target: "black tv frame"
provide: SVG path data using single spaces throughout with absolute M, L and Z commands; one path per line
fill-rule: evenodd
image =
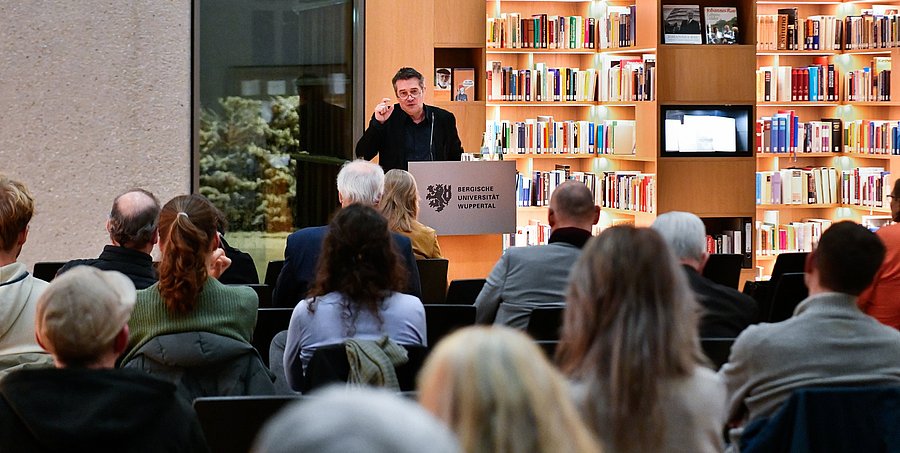
M 703 105 L 661 105 L 659 115 L 659 130 L 660 136 L 659 157 L 752 157 L 754 148 L 755 128 L 754 105 L 750 104 L 742 105 L 720 105 L 707 104 Z M 727 116 L 735 119 L 736 137 L 736 151 L 702 152 L 667 151 L 665 147 L 666 139 L 665 120 L 668 112 L 684 111 L 684 113 L 723 113 L 715 116 Z

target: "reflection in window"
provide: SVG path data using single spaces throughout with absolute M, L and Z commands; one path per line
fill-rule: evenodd
M 267 261 L 281 258 L 285 236 L 299 227 L 324 224 L 338 203 L 333 179 L 341 164 L 352 156 L 352 143 L 354 1 L 350 0 L 198 0 L 199 21 L 198 40 L 199 136 L 199 190 L 226 214 L 229 224 L 228 242 L 252 254 L 258 268 L 263 269 Z

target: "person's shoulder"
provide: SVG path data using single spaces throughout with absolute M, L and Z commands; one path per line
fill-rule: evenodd
M 293 244 L 317 240 L 321 240 L 328 233 L 328 225 L 324 226 L 319 226 L 303 228 L 292 233 L 287 237 L 287 242 Z
M 394 292 L 385 300 L 390 304 L 390 308 L 396 308 L 405 310 L 418 311 L 424 312 L 424 307 L 420 299 L 415 296 L 398 292 Z
M 403 246 L 411 246 L 411 241 L 409 237 L 403 234 L 396 232 L 390 232 L 395 242 L 402 247 Z

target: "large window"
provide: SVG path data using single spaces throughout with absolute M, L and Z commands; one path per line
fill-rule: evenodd
M 359 111 L 361 70 L 362 0 L 196 0 L 195 9 L 195 148 L 196 188 L 226 214 L 229 222 L 228 242 L 252 255 L 262 278 L 267 260 L 281 259 L 286 235 L 298 227 L 323 224 L 337 204 L 334 177 L 341 163 L 351 158 L 354 130 L 361 130 L 362 124 L 353 125 L 354 111 Z

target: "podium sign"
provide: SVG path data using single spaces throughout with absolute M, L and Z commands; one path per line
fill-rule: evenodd
M 419 221 L 435 229 L 439 235 L 466 235 L 504 233 L 514 233 L 516 228 L 516 169 L 514 161 L 473 161 L 469 162 L 409 162 L 409 170 L 416 180 L 420 196 Z

